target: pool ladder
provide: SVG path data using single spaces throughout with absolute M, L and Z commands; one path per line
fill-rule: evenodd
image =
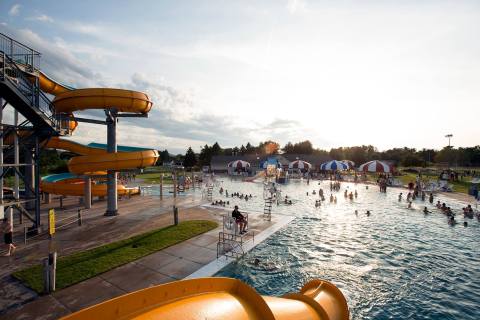
M 263 215 L 264 213 L 264 219 L 268 221 L 271 221 L 271 215 L 272 207 L 274 199 L 270 197 L 271 198 L 266 198 L 264 204 L 264 210 Z

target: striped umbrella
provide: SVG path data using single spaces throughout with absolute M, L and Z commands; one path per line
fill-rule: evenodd
M 358 171 L 371 172 L 381 172 L 388 173 L 392 172 L 392 167 L 384 162 L 376 160 L 374 160 L 365 163 L 359 166 Z
M 291 169 L 309 169 L 313 166 L 310 163 L 302 160 L 297 160 L 290 162 L 289 167 Z
M 346 163 L 349 169 L 354 168 L 355 164 L 356 163 L 350 160 L 341 160 L 341 162 L 345 163 L 345 165 Z
M 239 169 L 243 169 L 249 167 L 250 167 L 250 163 L 242 160 L 237 160 L 235 161 L 229 162 L 227 166 L 230 168 Z
M 346 170 L 348 169 L 348 165 L 341 161 L 333 160 L 322 164 L 320 167 L 321 170 L 333 171 L 340 170 Z

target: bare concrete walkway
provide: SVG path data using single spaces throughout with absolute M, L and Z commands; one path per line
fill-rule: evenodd
M 42 259 L 48 256 L 49 251 L 53 249 L 57 251 L 59 256 L 65 255 L 95 247 L 107 243 L 126 238 L 151 230 L 167 226 L 173 223 L 172 210 L 173 205 L 180 207 L 180 220 L 214 219 L 206 209 L 188 209 L 201 201 L 192 197 L 165 198 L 160 201 L 159 197 L 140 196 L 125 200 L 119 201 L 120 215 L 113 217 L 107 217 L 103 215 L 106 209 L 106 201 L 95 202 L 92 208 L 84 211 L 82 227 L 74 223 L 58 230 L 53 241 L 44 236 L 27 241 L 27 245 L 23 245 L 23 226 L 28 224 L 22 225 L 15 223 L 14 239 L 18 249 L 12 257 L 6 257 L 0 256 L 0 313 L 36 298 L 37 294 L 22 285 L 10 276 L 13 271 L 41 263 Z M 65 198 L 63 202 L 65 210 L 58 209 L 60 205 L 58 199 L 48 205 L 42 205 L 42 220 L 45 224 L 48 208 L 57 208 L 57 221 L 73 216 L 76 217 L 79 206 L 78 198 L 74 197 Z
M 216 229 L 127 264 L 114 269 L 95 277 L 49 295 L 32 297 L 31 301 L 9 309 L 0 319 L 56 319 L 67 314 L 132 291 L 176 280 L 185 278 L 211 263 L 217 259 L 216 247 L 218 239 L 218 232 L 222 230 L 222 226 Z M 192 208 L 185 208 L 180 210 L 180 219 L 206 219 L 218 221 L 221 226 L 224 210 L 196 206 Z M 261 214 L 249 215 L 250 230 L 254 232 L 256 236 L 267 232 L 275 226 L 280 218 L 274 216 L 272 221 L 264 221 Z M 154 218 L 155 222 L 147 220 L 147 224 L 155 224 L 157 228 L 161 222 L 156 220 L 170 220 L 172 215 L 164 214 Z M 76 244 L 75 247 L 82 250 L 87 248 Z M 141 228 L 148 228 L 140 223 L 136 225 Z M 184 206 L 192 205 L 188 199 Z M 65 252 L 72 247 L 64 246 Z M 101 241 L 110 242 L 101 237 Z M 122 228 L 123 223 L 116 224 Z M 123 228 L 128 232 L 131 228 Z

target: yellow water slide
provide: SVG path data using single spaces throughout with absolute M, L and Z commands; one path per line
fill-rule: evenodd
M 222 319 L 237 320 L 344 320 L 349 320 L 349 312 L 347 302 L 341 291 L 330 282 L 321 280 L 313 280 L 309 282 L 297 293 L 288 294 L 282 297 L 261 296 L 251 287 L 239 280 L 228 278 L 201 278 L 189 280 L 182 280 L 141 290 L 115 298 L 64 317 L 64 320 L 76 320 L 97 319 L 108 320 L 112 319 L 159 320 L 218 320 Z
M 59 84 L 41 72 L 39 72 L 39 83 L 42 91 L 54 95 L 53 105 L 57 113 L 70 115 L 74 112 L 89 109 L 105 109 L 114 107 L 119 112 L 139 113 L 146 114 L 152 109 L 152 102 L 146 94 L 140 92 L 120 89 L 102 88 L 75 89 Z M 107 170 L 125 170 L 153 166 L 159 157 L 158 151 L 145 149 L 139 151 L 108 153 L 105 149 L 93 148 L 70 141 L 57 138 L 53 138 L 47 142 L 46 147 L 67 150 L 80 155 L 71 159 L 68 164 L 69 172 L 78 175 L 96 175 Z M 52 176 L 42 180 L 41 186 L 42 191 L 54 194 L 80 196 L 84 195 L 84 179 L 72 175 Z M 92 182 L 92 196 L 104 196 L 108 193 L 106 184 Z M 117 190 L 120 195 L 133 192 L 129 188 L 119 185 Z M 70 121 L 69 127 L 73 131 L 78 124 L 74 121 Z

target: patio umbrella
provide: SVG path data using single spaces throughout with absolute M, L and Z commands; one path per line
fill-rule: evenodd
M 350 160 L 341 160 L 341 162 L 345 163 L 345 165 L 346 163 L 349 169 L 354 168 L 355 164 L 356 163 Z
M 379 172 L 388 173 L 392 171 L 392 167 L 384 162 L 376 160 L 374 160 L 365 163 L 359 166 L 358 171 L 371 172 Z
M 333 160 L 322 164 L 320 167 L 321 170 L 335 171 L 336 170 L 346 170 L 349 168 L 347 164 L 341 161 Z
M 250 163 L 246 161 L 240 160 L 236 160 L 231 162 L 226 165 L 230 168 L 238 169 L 242 169 L 250 167 Z
M 291 169 L 309 169 L 313 166 L 310 163 L 302 160 L 297 160 L 290 162 L 289 167 Z

